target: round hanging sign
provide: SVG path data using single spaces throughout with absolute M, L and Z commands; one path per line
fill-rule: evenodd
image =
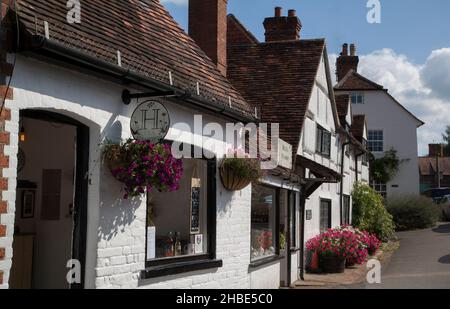
M 149 141 L 153 143 L 158 143 L 166 137 L 170 127 L 170 119 L 169 112 L 163 104 L 157 101 L 148 101 L 139 105 L 132 114 L 130 126 L 133 138 L 140 141 Z

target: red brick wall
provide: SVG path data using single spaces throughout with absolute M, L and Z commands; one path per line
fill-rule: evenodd
M 5 145 L 9 145 L 10 139 L 9 133 L 5 131 L 5 121 L 11 120 L 11 114 L 9 110 L 1 106 L 3 102 L 3 97 L 9 100 L 13 99 L 13 89 L 7 87 L 6 83 L 7 79 L 11 76 L 13 68 L 11 64 L 7 62 L 7 49 L 11 43 L 11 31 L 8 29 L 11 24 L 7 16 L 9 4 L 10 0 L 1 0 L 0 19 L 1 24 L 0 41 L 0 108 L 2 108 L 0 116 L 0 197 L 2 196 L 2 192 L 8 189 L 8 179 L 3 177 L 3 168 L 9 168 L 9 157 L 5 156 L 4 151 Z M 6 225 L 2 224 L 1 215 L 7 213 L 8 209 L 8 204 L 0 199 L 0 237 L 5 237 L 7 232 Z M 6 248 L 0 248 L 0 261 L 5 259 L 6 255 Z M 0 269 L 0 285 L 4 284 L 3 280 L 4 276 L 4 270 Z
M 220 72 L 226 77 L 227 61 L 227 0 L 189 0 L 189 34 L 196 42 L 199 46 L 217 66 Z

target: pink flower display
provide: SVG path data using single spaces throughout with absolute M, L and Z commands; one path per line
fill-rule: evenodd
M 121 146 L 121 153 L 120 164 L 111 171 L 114 177 L 123 183 L 125 191 L 124 197 L 125 199 L 155 190 L 162 192 L 169 192 L 179 190 L 179 182 L 183 174 L 183 161 L 174 158 L 172 154 L 170 145 L 164 144 L 153 144 L 149 142 L 129 140 Z
M 319 235 L 309 240 L 306 244 L 306 248 L 312 252 L 316 252 L 321 256 L 334 256 L 346 258 L 346 265 L 351 266 L 364 263 L 369 254 L 379 249 L 381 243 L 376 236 L 364 232 L 350 226 L 343 226 L 334 229 L 330 229 L 326 232 Z

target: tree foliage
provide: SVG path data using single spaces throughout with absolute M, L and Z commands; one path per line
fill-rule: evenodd
M 444 134 L 442 134 L 444 140 L 446 144 L 445 147 L 445 154 L 446 156 L 450 156 L 450 125 L 446 127 L 446 130 Z
M 392 148 L 388 151 L 386 151 L 383 157 L 376 159 L 371 162 L 370 171 L 371 180 L 377 182 L 383 183 L 387 183 L 395 177 L 399 170 L 399 167 L 402 162 L 399 158 L 396 150 Z
M 356 182 L 352 193 L 353 201 L 353 226 L 370 233 L 377 235 L 377 237 L 383 241 L 387 241 L 394 235 L 395 229 L 395 225 L 393 221 L 393 217 L 389 214 L 384 205 L 382 196 L 364 183 Z

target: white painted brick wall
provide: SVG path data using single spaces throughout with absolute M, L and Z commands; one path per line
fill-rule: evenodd
M 13 102 L 7 102 L 6 107 L 12 109 L 12 121 L 5 126 L 12 132 L 12 145 L 5 148 L 5 152 L 15 157 L 17 153 L 19 110 L 27 108 L 43 108 L 66 114 L 77 119 L 89 126 L 91 139 L 90 152 L 90 175 L 91 183 L 88 194 L 88 219 L 86 281 L 86 288 L 225 288 L 229 289 L 250 287 L 250 276 L 248 272 L 250 255 L 251 187 L 239 192 L 226 192 L 218 179 L 217 186 L 217 228 L 216 251 L 217 259 L 223 260 L 223 268 L 200 271 L 141 281 L 138 276 L 145 266 L 145 225 L 146 209 L 144 201 L 137 199 L 129 201 L 122 201 L 121 185 L 113 179 L 109 172 L 102 169 L 99 160 L 98 143 L 105 137 L 109 136 L 111 127 L 119 120 L 122 128 L 121 137 L 126 138 L 131 135 L 127 132 L 129 117 L 134 106 L 124 106 L 120 100 L 122 86 L 109 83 L 74 72 L 69 72 L 63 69 L 18 56 L 13 86 L 15 90 Z M 11 261 L 16 193 L 14 189 L 2 195 L 8 202 L 8 214 L 1 217 L 2 222 L 8 222 L 7 238 L 0 238 L 0 244 L 6 247 L 7 257 L 0 265 L 0 270 L 5 270 L 4 281 L 8 282 Z M 17 160 L 12 159 L 10 169 L 3 169 L 3 176 L 8 178 L 15 189 Z M 263 276 L 279 277 L 279 268 L 268 267 Z M 185 119 L 183 112 L 178 113 L 172 109 L 174 119 Z M 40 76 L 37 84 L 35 76 Z

